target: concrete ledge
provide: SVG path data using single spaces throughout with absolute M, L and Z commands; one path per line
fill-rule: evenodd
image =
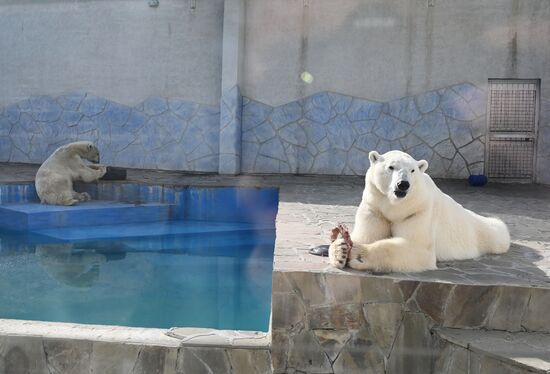
M 167 335 L 168 330 L 159 329 L 43 322 L 0 319 L 0 373 L 52 373 L 77 374 L 85 373 L 174 374 L 223 373 L 271 374 L 271 358 L 266 333 L 217 331 L 208 329 L 174 329 L 188 335 L 189 343 Z M 205 332 L 211 336 L 232 336 L 233 346 L 227 345 L 227 341 L 218 340 L 222 345 L 206 344 L 206 341 L 197 338 Z
M 521 332 L 513 333 L 501 331 L 488 331 L 470 330 L 444 329 L 435 329 L 436 334 L 441 340 L 438 345 L 442 348 L 436 361 L 436 367 L 444 372 L 449 364 L 455 367 L 468 367 L 470 373 L 501 373 L 505 372 L 522 373 L 550 373 L 550 334 Z
M 201 328 L 172 328 L 167 332 L 167 336 L 180 339 L 181 346 L 196 347 L 207 347 L 212 346 L 230 348 L 255 349 L 269 349 L 270 341 L 268 333 L 255 331 L 220 330 Z
M 144 328 L 83 324 L 79 324 L 55 322 L 29 321 L 24 320 L 0 319 L 0 336 L 36 337 L 52 339 L 75 340 L 80 340 L 117 343 L 169 347 L 177 347 L 181 344 L 179 340 L 168 336 L 166 329 Z

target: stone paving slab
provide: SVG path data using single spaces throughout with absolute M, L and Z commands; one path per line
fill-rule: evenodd
M 550 372 L 550 334 L 529 332 L 531 333 L 521 332 L 513 333 L 502 331 L 488 331 L 472 330 L 450 329 L 436 329 L 437 334 L 445 340 L 451 343 L 482 355 L 487 355 L 494 359 L 538 373 L 546 373 Z
M 217 186 L 278 187 L 280 200 L 277 221 L 277 235 L 274 264 L 274 271 L 302 271 L 323 272 L 373 277 L 372 273 L 356 271 L 350 269 L 338 270 L 330 267 L 326 258 L 309 255 L 306 251 L 313 245 L 328 244 L 329 230 L 338 222 L 343 222 L 352 229 L 355 211 L 360 201 L 363 187 L 363 178 L 350 176 L 315 176 L 259 175 L 227 176 L 211 174 L 191 174 L 181 172 L 140 170 L 128 169 L 128 181 L 140 183 L 178 185 Z M 428 281 L 463 284 L 528 286 L 550 288 L 550 186 L 519 184 L 490 184 L 483 188 L 469 186 L 465 181 L 447 180 L 436 180 L 438 186 L 464 206 L 484 215 L 498 216 L 508 224 L 513 242 L 512 248 L 507 254 L 486 256 L 473 260 L 438 263 L 438 269 L 414 274 L 401 273 L 379 274 L 374 276 L 396 279 Z M 0 183 L 32 181 L 38 166 L 25 164 L 5 164 L 0 164 Z
M 550 288 L 550 189 L 544 186 L 524 185 L 495 185 L 483 188 L 471 187 L 462 182 L 438 181 L 439 186 L 464 206 L 484 215 L 496 216 L 504 220 L 508 225 L 511 233 L 513 244 L 508 254 L 487 256 L 474 260 L 443 262 L 438 264 L 439 269 L 415 274 L 397 273 L 378 275 L 392 278 L 465 284 L 481 284 L 486 285 L 501 284 Z M 352 228 L 355 211 L 361 195 L 362 186 L 352 185 L 300 187 L 288 186 L 281 190 L 281 199 L 277 224 L 277 242 L 275 262 L 275 270 L 286 271 L 318 271 L 368 275 L 368 273 L 345 269 L 341 271 L 329 267 L 326 259 L 314 257 L 307 253 L 307 248 L 313 244 L 326 244 L 329 231 L 334 224 L 339 221 L 345 223 Z

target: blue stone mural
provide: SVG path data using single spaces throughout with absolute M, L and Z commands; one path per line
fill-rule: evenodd
M 35 96 L 6 107 L 0 111 L 0 161 L 41 163 L 59 146 L 76 140 L 89 140 L 95 142 L 100 147 L 102 163 L 123 167 L 218 172 L 219 128 L 219 111 L 217 107 L 194 103 L 176 98 L 151 97 L 133 108 L 84 92 L 74 92 L 57 97 Z
M 416 158 L 430 161 L 429 173 L 436 177 L 459 178 L 484 172 L 486 92 L 469 83 L 463 83 L 386 102 L 378 102 L 330 92 L 323 92 L 275 107 L 241 96 L 238 85 L 222 94 L 219 108 L 174 98 L 150 97 L 134 107 L 125 106 L 85 92 L 74 92 L 56 97 L 35 96 L 0 109 L 0 161 L 40 163 L 60 145 L 77 140 L 90 140 L 96 142 L 102 151 L 102 163 L 125 167 L 231 173 L 271 173 L 363 175 L 369 166 L 368 153 L 372 150 L 383 152 L 395 149 L 406 151 Z
M 274 107 L 243 97 L 242 124 L 242 173 L 276 173 L 358 175 L 364 174 L 369 166 L 368 152 L 372 150 L 383 152 L 396 149 L 406 151 L 416 158 L 429 160 L 430 175 L 437 177 L 464 178 L 469 175 L 484 172 L 486 93 L 470 83 L 463 83 L 383 103 L 334 93 L 324 92 L 279 106 Z

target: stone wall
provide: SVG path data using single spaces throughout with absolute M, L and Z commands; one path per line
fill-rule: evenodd
M 546 333 L 550 330 L 545 322 L 546 306 L 550 296 L 548 289 L 533 289 L 526 287 L 471 285 L 391 279 L 362 274 L 337 274 L 275 271 L 273 279 L 272 320 L 272 358 L 274 373 L 285 373 L 295 371 L 310 373 L 416 373 L 423 374 L 432 372 L 437 343 L 433 336 L 433 329 L 439 326 L 460 329 L 542 332 Z
M 64 323 L 10 320 L 0 320 L 0 373 L 13 374 L 49 374 L 56 373 L 71 374 L 94 373 L 163 374 L 189 374 L 212 373 L 245 374 L 271 374 L 270 353 L 264 337 L 248 340 L 255 340 L 252 344 L 232 343 L 218 339 L 218 344 L 207 338 L 218 330 L 198 329 L 197 333 L 207 342 L 197 346 L 193 340 L 189 341 L 167 336 L 168 330 L 135 328 L 115 326 L 83 325 Z M 234 335 L 238 332 L 225 331 Z
M 369 166 L 368 152 L 374 149 L 382 153 L 391 150 L 404 150 L 417 159 L 425 159 L 430 162 L 429 174 L 436 177 L 464 178 L 472 174 L 483 173 L 485 149 L 485 129 L 486 93 L 470 83 L 463 83 L 440 89 L 383 103 L 329 92 L 322 92 L 306 98 L 274 107 L 247 98 L 243 100 L 242 172 L 263 173 L 274 172 L 300 174 L 340 174 L 363 175 Z

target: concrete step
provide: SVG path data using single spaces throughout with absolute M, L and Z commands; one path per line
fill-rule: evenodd
M 516 332 L 456 329 L 443 328 L 434 330 L 437 338 L 435 354 L 434 373 L 500 374 L 550 373 L 550 334 L 533 332 Z
M 30 231 L 57 228 L 66 228 L 104 225 L 115 225 L 133 223 L 143 223 L 169 220 L 171 204 L 157 203 L 136 204 L 110 201 L 90 201 L 71 206 L 44 205 L 37 203 L 21 203 L 0 205 L 0 229 L 5 229 L 21 231 Z

